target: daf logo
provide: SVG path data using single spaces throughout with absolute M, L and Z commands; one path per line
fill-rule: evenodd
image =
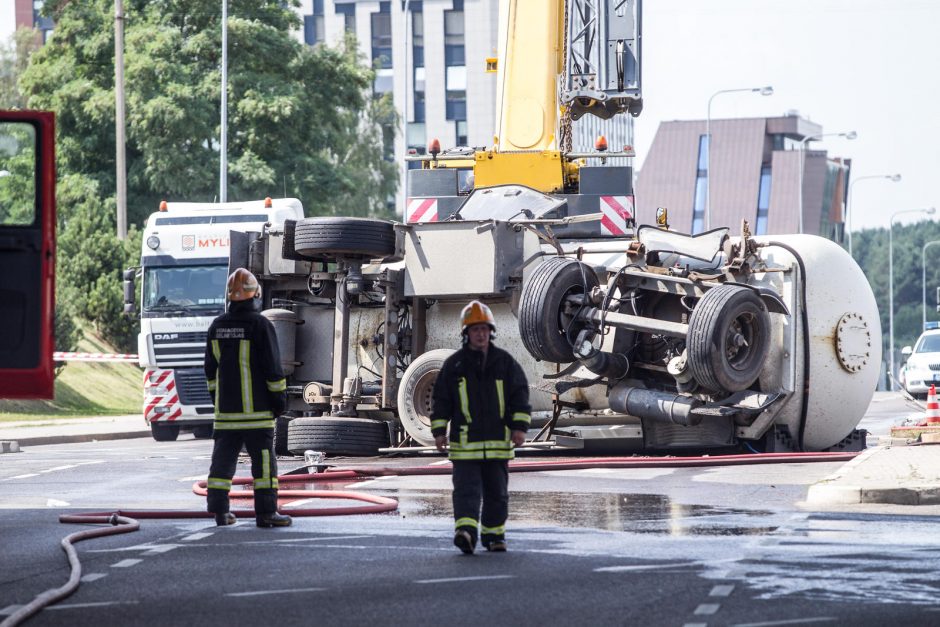
M 171 340 L 178 339 L 179 335 L 178 333 L 170 333 L 166 334 L 154 334 L 154 340 Z

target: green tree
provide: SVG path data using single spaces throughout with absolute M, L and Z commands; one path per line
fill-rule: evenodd
M 228 59 L 228 120 L 229 200 L 242 200 L 284 195 L 301 198 L 308 214 L 383 215 L 397 185 L 397 167 L 383 159 L 381 125 L 398 126 L 390 100 L 371 95 L 374 72 L 361 60 L 351 39 L 335 47 L 302 45 L 292 34 L 301 24 L 292 7 L 298 0 L 242 0 L 230 3 Z M 115 141 L 113 4 L 112 0 L 46 0 L 43 11 L 56 20 L 55 36 L 32 56 L 18 83 L 31 108 L 54 110 L 57 116 L 57 157 L 59 174 L 60 256 L 59 272 L 63 303 L 124 350 L 132 349 L 132 325 L 121 317 L 121 271 L 139 257 L 139 234 L 122 243 L 114 237 Z M 127 128 L 128 224 L 140 226 L 161 200 L 212 201 L 218 196 L 220 105 L 221 23 L 217 0 L 125 0 L 125 85 Z
M 7 109 L 26 108 L 26 98 L 20 91 L 18 85 L 18 79 L 29 63 L 31 55 L 40 47 L 41 37 L 38 30 L 20 27 L 12 34 L 8 41 L 0 44 L 0 109 Z

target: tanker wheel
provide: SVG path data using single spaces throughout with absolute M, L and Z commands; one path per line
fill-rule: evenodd
M 734 392 L 746 389 L 758 378 L 768 353 L 770 340 L 770 323 L 769 314 L 762 300 L 753 290 L 741 286 L 723 285 L 711 289 L 702 297 L 690 315 L 687 343 L 689 367 L 694 378 L 702 386 L 715 392 Z
M 575 360 L 572 344 L 584 324 L 574 320 L 570 314 L 566 314 L 564 306 L 566 297 L 587 294 L 600 284 L 593 269 L 585 263 L 570 258 L 552 257 L 547 259 L 533 271 L 523 288 L 519 309 L 519 330 L 526 349 L 537 359 L 559 363 L 569 363 Z
M 353 418 L 312 417 L 299 417 L 290 421 L 288 426 L 287 447 L 291 454 L 302 455 L 307 450 L 319 451 L 331 455 L 360 456 L 370 456 L 377 455 L 380 448 L 387 448 L 390 444 L 388 423 L 376 420 Z
M 274 438 L 275 455 L 286 455 L 289 453 L 287 443 L 289 424 L 293 417 L 289 415 L 282 415 L 275 418 Z
M 396 246 L 395 232 L 392 222 L 376 219 L 345 217 L 316 217 L 299 220 L 294 227 L 294 249 L 296 253 L 310 259 L 362 258 L 367 259 L 385 258 L 394 254 Z
M 398 387 L 397 402 L 399 417 L 405 431 L 417 442 L 425 446 L 434 446 L 434 438 L 431 432 L 431 420 L 433 388 L 444 362 L 455 351 L 448 349 L 437 349 L 422 354 L 413 360 L 402 377 Z
M 195 439 L 207 439 L 212 438 L 214 429 L 212 423 L 208 424 L 197 425 L 192 428 L 192 432 Z

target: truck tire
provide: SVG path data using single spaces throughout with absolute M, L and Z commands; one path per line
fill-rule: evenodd
M 707 389 L 718 392 L 737 392 L 748 388 L 758 377 L 768 354 L 770 339 L 770 323 L 769 314 L 761 298 L 752 290 L 742 286 L 722 285 L 710 289 L 699 301 L 690 315 L 687 346 L 690 371 L 697 382 Z
M 436 349 L 424 353 L 413 360 L 403 375 L 398 387 L 397 404 L 400 421 L 407 434 L 423 446 L 434 446 L 434 439 L 431 430 L 432 395 L 434 384 L 446 359 L 456 351 L 449 349 Z
M 178 424 L 169 424 L 158 422 L 151 422 L 150 424 L 152 436 L 154 440 L 160 442 L 173 441 L 177 440 L 179 434 L 180 428 Z
M 559 363 L 569 363 L 575 361 L 572 344 L 582 325 L 572 323 L 571 318 L 563 313 L 563 303 L 569 295 L 588 293 L 600 284 L 593 269 L 585 263 L 570 258 L 552 257 L 547 259 L 533 271 L 523 288 L 519 309 L 519 330 L 526 349 L 537 359 Z
M 330 455 L 367 456 L 377 455 L 380 448 L 388 447 L 390 443 L 387 423 L 375 420 L 354 418 L 301 417 L 291 420 L 288 427 L 287 446 L 289 452 L 295 455 L 302 455 L 307 450 L 319 451 Z
M 192 428 L 192 432 L 195 439 L 207 439 L 212 438 L 213 434 L 214 428 L 213 424 L 207 424 L 197 425 Z
M 298 221 L 294 228 L 294 248 L 296 253 L 308 259 L 363 258 L 384 258 L 394 254 L 396 245 L 395 233 L 392 222 L 376 219 L 345 217 L 314 217 Z

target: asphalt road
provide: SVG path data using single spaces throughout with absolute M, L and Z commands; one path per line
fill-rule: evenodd
M 940 517 L 918 515 L 916 507 L 888 515 L 880 511 L 815 513 L 800 505 L 807 486 L 831 474 L 840 464 L 818 463 L 703 468 L 599 469 L 512 474 L 508 553 L 462 556 L 452 545 L 448 476 L 387 477 L 334 487 L 397 497 L 400 510 L 389 514 L 297 519 L 290 529 L 257 529 L 250 521 L 219 529 L 208 520 L 144 520 L 138 532 L 77 544 L 84 577 L 78 592 L 28 621 L 29 625 L 241 625 L 245 624 L 390 625 L 691 625 L 888 624 L 931 625 L 940 623 Z M 205 476 L 211 442 L 187 439 L 161 444 L 148 439 L 35 447 L 0 458 L 0 618 L 68 578 L 68 567 L 58 540 L 81 527 L 57 522 L 59 513 L 121 509 L 202 510 L 203 501 L 191 493 L 192 482 Z M 872 424 L 888 424 L 897 417 L 896 409 L 879 407 Z

